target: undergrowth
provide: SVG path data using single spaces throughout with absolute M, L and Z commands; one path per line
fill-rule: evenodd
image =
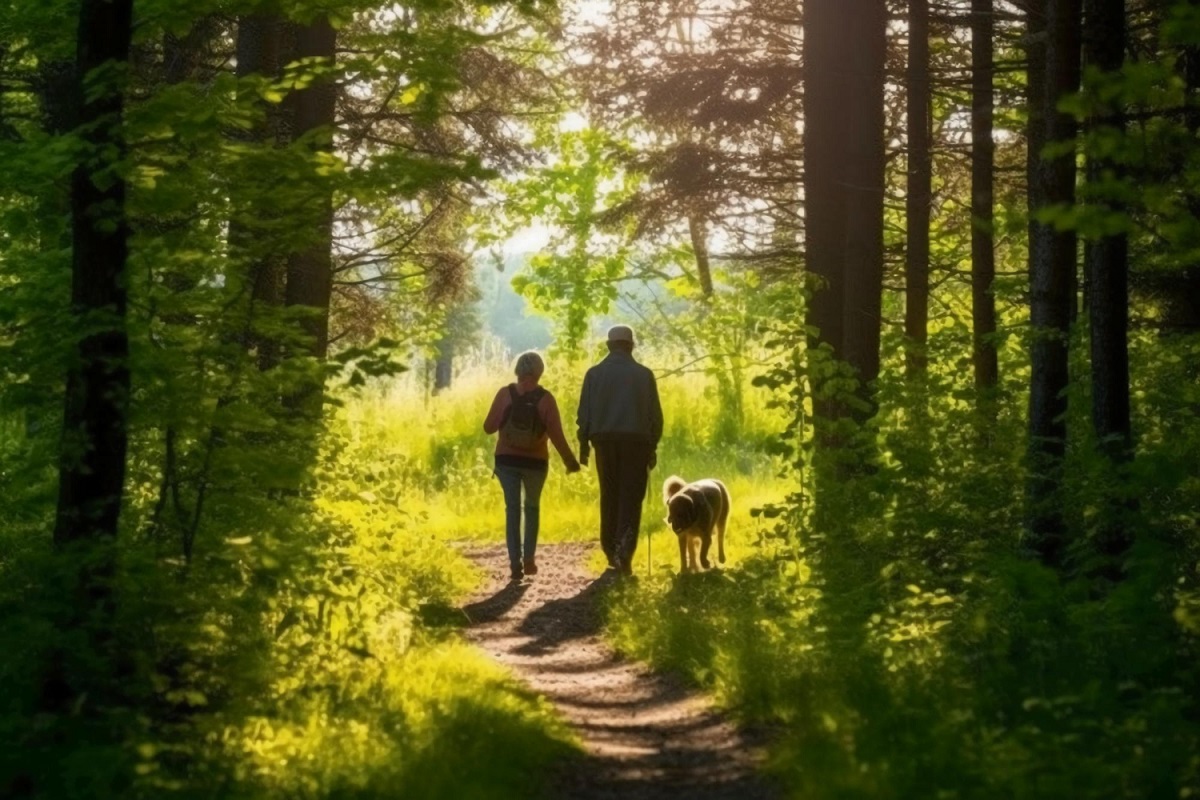
M 0 631 L 0 736 L 11 745 L 0 752 L 0 795 L 54 798 L 179 797 L 215 798 L 294 797 L 524 798 L 537 791 L 541 774 L 578 749 L 572 735 L 550 706 L 457 636 L 458 604 L 480 577 L 456 550 L 430 538 L 403 505 L 366 491 L 349 440 L 329 434 L 311 498 L 278 496 L 270 503 L 230 500 L 215 506 L 188 562 L 178 557 L 169 542 L 148 538 L 133 527 L 120 545 L 118 572 L 111 581 L 113 617 L 102 622 L 70 618 L 71 587 L 42 532 L 49 521 L 6 515 L 0 557 L 0 611 L 7 622 Z M 59 674 L 86 690 L 61 708 L 46 704 Z M 90 640 L 91 629 L 103 624 L 104 641 Z
M 789 500 L 762 508 L 759 545 L 736 569 L 683 577 L 666 570 L 613 594 L 605 611 L 609 635 L 623 652 L 687 676 L 743 719 L 774 731 L 771 765 L 797 798 L 1184 798 L 1200 793 L 1200 672 L 1196 639 L 1200 490 L 1195 478 L 1195 387 L 1175 354 L 1143 341 L 1134 386 L 1141 400 L 1141 449 L 1121 481 L 1139 504 L 1121 512 L 1135 542 L 1113 578 L 1094 554 L 1092 539 L 1105 525 L 1104 489 L 1117 481 L 1082 435 L 1071 447 L 1066 511 L 1075 543 L 1066 574 L 1042 566 L 1021 551 L 1022 414 L 1014 402 L 997 404 L 986 423 L 945 384 L 917 398 L 897 398 L 896 408 L 927 408 L 925 416 L 879 417 L 872 468 L 824 486 L 819 515 L 812 515 L 810 473 L 799 471 Z M 798 465 L 807 466 L 805 442 L 798 441 Z

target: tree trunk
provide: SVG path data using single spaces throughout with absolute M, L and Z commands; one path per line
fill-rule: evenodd
M 811 293 L 807 320 L 816 331 L 811 348 L 825 342 L 839 357 L 842 353 L 843 333 L 842 309 L 845 291 L 844 247 L 847 200 L 843 174 L 847 167 L 845 101 L 852 97 L 852 80 L 840 61 L 847 56 L 842 5 L 838 0 L 808 0 L 804 10 L 804 172 L 805 258 Z M 821 399 L 816 410 L 819 419 L 840 416 L 829 399 Z
M 885 165 L 883 92 L 886 39 L 886 4 L 880 0 L 809 0 L 804 15 L 805 69 L 805 250 L 812 291 L 808 320 L 818 331 L 812 345 L 829 344 L 835 358 L 851 366 L 860 384 L 857 395 L 864 401 L 851 415 L 860 422 L 874 414 L 871 385 L 878 376 L 882 292 L 884 169 Z M 847 414 L 847 404 L 818 391 L 816 413 L 822 447 L 840 447 L 840 438 L 830 433 L 833 423 Z
M 972 299 L 974 379 L 981 410 L 991 408 L 987 397 L 995 390 L 998 380 L 998 355 L 993 338 L 996 331 L 996 314 L 993 287 L 995 274 L 994 223 L 994 94 L 993 85 L 994 63 L 994 0 L 972 0 L 972 103 L 971 112 L 972 146 L 971 156 L 972 170 Z
M 269 369 L 277 364 L 280 356 L 279 344 L 272 338 L 254 333 L 251 329 L 261 307 L 281 307 L 283 302 L 284 257 L 280 254 L 281 244 L 269 241 L 264 249 L 261 236 L 256 235 L 255 226 L 273 217 L 271 210 L 252 200 L 249 206 L 236 209 L 230 222 L 229 239 L 233 259 L 244 271 L 251 288 L 252 303 L 250 329 L 244 345 L 257 353 L 259 369 Z M 236 75 L 241 78 L 257 75 L 273 79 L 279 77 L 283 68 L 284 24 L 280 17 L 268 14 L 251 14 L 239 18 L 236 46 L 237 60 Z M 267 108 L 264 120 L 257 128 L 246 134 L 247 139 L 262 144 L 280 144 L 284 125 L 282 108 L 272 105 Z M 260 190 L 253 196 L 261 197 Z
M 841 134 L 849 140 L 847 180 L 847 215 L 843 237 L 846 248 L 845 268 L 846 276 L 843 310 L 844 358 L 853 368 L 860 383 L 857 404 L 851 415 L 860 425 L 873 416 L 876 410 L 873 386 L 879 375 L 882 319 L 885 177 L 886 163 L 884 98 L 888 11 L 885 0 L 858 0 L 854 3 L 844 3 L 851 23 L 850 48 L 853 58 L 850 67 L 854 90 L 842 102 L 850 107 L 848 126 Z
M 64 408 L 63 448 L 54 541 L 61 546 L 79 540 L 95 541 L 115 539 L 118 529 L 125 471 L 129 390 L 126 273 L 129 233 L 126 217 L 126 184 L 121 174 L 111 169 L 125 154 L 122 126 L 124 86 L 85 87 L 88 77 L 101 67 L 128 63 L 131 38 L 132 0 L 82 0 L 77 40 L 76 95 L 78 122 L 87 147 L 83 159 L 73 173 L 71 185 L 72 255 L 72 314 L 76 329 L 86 331 L 79 342 L 75 362 L 69 370 Z M 105 570 L 103 564 L 93 564 L 93 569 Z
M 286 277 L 285 305 L 308 307 L 316 313 L 304 321 L 304 329 L 309 338 L 309 354 L 323 360 L 328 353 L 328 335 L 329 313 L 332 291 L 332 239 L 333 217 L 332 194 L 327 185 L 316 188 L 311 209 L 312 235 L 308 243 L 288 258 Z M 305 88 L 297 91 L 289 98 L 293 113 L 294 135 L 298 138 L 309 136 L 313 154 L 332 153 L 337 85 L 327 78 L 318 78 Z M 297 30 L 295 59 L 318 59 L 331 65 L 335 59 L 336 33 L 327 19 L 320 19 Z
M 907 339 L 906 372 L 911 377 L 923 375 L 927 367 L 927 340 L 929 305 L 930 226 L 932 194 L 932 105 L 929 68 L 929 13 L 928 0 L 909 0 L 908 58 L 907 67 L 907 148 L 908 168 L 906 202 L 905 331 Z
M 1188 335 L 1200 332 L 1200 304 L 1194 299 L 1200 296 L 1200 264 L 1193 263 L 1161 276 L 1156 287 L 1162 296 L 1163 304 L 1162 332 L 1168 335 Z M 1187 110 L 1185 114 L 1185 122 L 1193 138 L 1200 134 L 1200 46 L 1193 45 L 1184 48 L 1181 54 L 1187 91 Z M 1200 192 L 1191 191 L 1187 200 L 1189 210 L 1193 217 L 1200 219 Z
M 448 339 L 443 339 L 437 346 L 438 353 L 434 364 L 433 387 L 433 394 L 436 395 L 452 386 L 453 374 L 453 366 L 456 348 L 454 342 Z
M 695 257 L 698 279 L 701 287 L 702 295 L 705 299 L 711 299 L 714 291 L 706 232 L 703 219 L 693 214 L 688 216 L 689 233 Z
M 1043 210 L 1074 204 L 1076 175 L 1074 151 L 1049 157 L 1042 150 L 1032 151 L 1030 275 L 1032 341 L 1029 422 L 1030 479 L 1028 496 L 1030 547 L 1046 564 L 1060 565 L 1064 554 L 1066 530 L 1060 494 L 1066 439 L 1069 328 L 1074 314 L 1077 243 L 1074 232 L 1060 231 L 1038 217 Z M 1081 0 L 1045 0 L 1044 75 L 1039 96 L 1031 96 L 1031 108 L 1038 107 L 1042 143 L 1060 146 L 1073 140 L 1076 128 L 1074 118 L 1057 110 L 1057 103 L 1064 95 L 1078 90 L 1080 73 Z M 1031 52 L 1030 86 L 1034 88 L 1034 60 Z
M 1092 379 L 1092 416 L 1095 435 L 1102 451 L 1115 467 L 1126 462 L 1132 457 L 1128 347 L 1128 239 L 1124 232 L 1088 241 L 1085 251 L 1085 269 L 1087 277 Z M 1087 35 L 1085 41 L 1085 59 L 1089 65 L 1107 74 L 1119 72 L 1124 62 L 1125 34 L 1125 0 L 1086 0 Z M 1107 510 L 1109 519 L 1098 534 L 1101 553 L 1117 558 L 1128 549 L 1130 542 L 1127 529 L 1119 520 L 1128 503 L 1114 497 Z M 1122 177 L 1124 172 L 1120 164 L 1110 158 L 1088 155 L 1088 180 L 1095 186 L 1109 176 Z M 1093 122 L 1093 129 L 1111 128 L 1124 129 L 1122 109 L 1118 106 L 1105 112 L 1107 120 Z M 1109 213 L 1124 213 L 1124 209 L 1117 199 L 1099 199 Z M 1111 572 L 1116 577 L 1121 572 L 1115 565 Z

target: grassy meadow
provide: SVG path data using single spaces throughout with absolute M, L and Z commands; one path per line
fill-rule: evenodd
M 430 537 L 442 541 L 471 540 L 504 542 L 503 502 L 500 488 L 492 475 L 495 438 L 482 432 L 482 422 L 497 390 L 513 380 L 509 362 L 475 363 L 463 370 L 449 389 L 432 396 L 415 377 L 372 388 L 349 400 L 339 416 L 351 459 L 374 465 L 362 482 L 365 492 L 398 504 L 402 513 Z M 750 516 L 750 509 L 779 500 L 787 490 L 780 461 L 766 453 L 766 442 L 783 425 L 779 415 L 767 407 L 766 391 L 746 385 L 740 440 L 724 441 L 714 427 L 719 411 L 715 382 L 701 371 L 660 377 L 659 390 L 664 410 L 665 428 L 643 516 L 643 540 L 639 547 L 638 570 L 646 570 L 647 536 L 654 568 L 678 565 L 676 538 L 662 522 L 661 482 L 672 473 L 688 478 L 717 477 L 725 481 L 734 500 L 734 513 L 725 542 L 731 564 L 748 554 L 759 522 Z M 543 493 L 540 542 L 598 540 L 598 488 L 594 463 L 568 477 L 556 452 L 551 448 L 551 470 Z M 551 358 L 541 384 L 556 396 L 568 440 L 576 451 L 575 416 L 579 387 L 588 364 L 557 363 Z M 638 351 L 637 357 L 657 372 L 671 362 L 672 355 Z

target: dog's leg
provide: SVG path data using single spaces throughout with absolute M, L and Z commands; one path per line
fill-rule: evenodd
M 711 546 L 711 531 L 706 531 L 701 538 L 700 557 L 700 562 L 704 569 L 709 569 L 711 565 L 708 558 L 708 554 Z
M 681 533 L 677 535 L 679 545 L 680 559 L 680 570 L 681 574 L 687 573 L 687 537 L 685 533 Z
M 689 536 L 688 543 L 690 571 L 697 574 L 700 570 L 698 560 L 699 539 L 694 533 Z

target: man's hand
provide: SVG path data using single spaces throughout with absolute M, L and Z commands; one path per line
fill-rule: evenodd
M 576 473 L 581 470 L 580 462 L 573 458 L 565 462 L 566 470 L 568 474 Z
M 656 451 L 652 451 L 648 461 L 648 469 L 653 470 L 657 463 L 657 456 Z

